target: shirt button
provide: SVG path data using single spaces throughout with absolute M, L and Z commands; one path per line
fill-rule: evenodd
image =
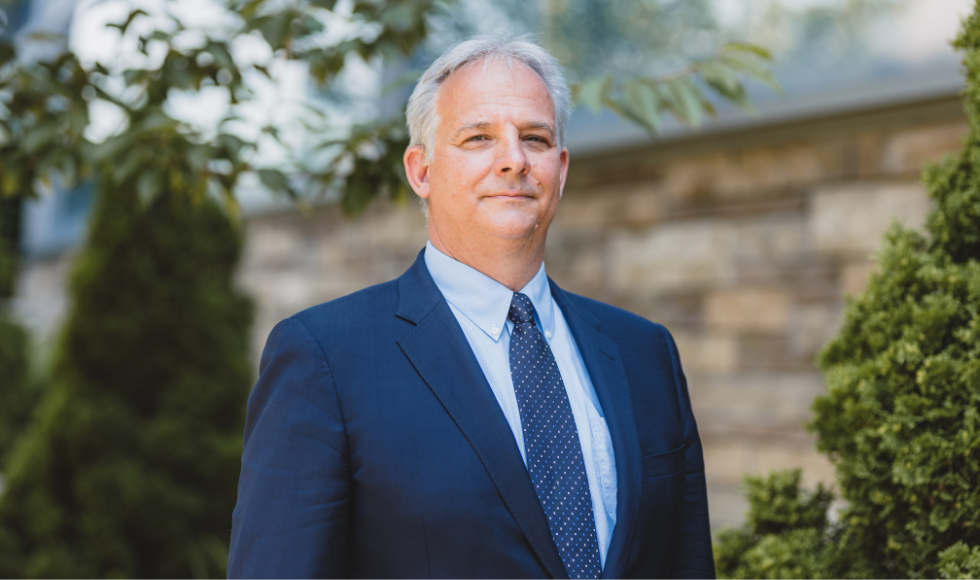
M 545 330 L 545 336 L 550 339 L 552 337 L 552 333 L 551 330 Z
M 495 335 L 499 334 L 500 330 L 498 327 L 494 326 L 491 328 L 491 332 L 494 336 Z

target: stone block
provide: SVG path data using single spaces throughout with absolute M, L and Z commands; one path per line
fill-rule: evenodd
M 793 262 L 797 261 L 802 253 L 809 251 L 809 242 L 805 226 L 805 217 L 802 211 L 784 211 L 756 217 L 736 219 L 732 219 L 733 238 L 732 255 L 739 260 Z
M 567 188 L 558 210 L 553 227 L 571 230 L 593 230 L 620 225 L 638 226 L 652 223 L 664 217 L 666 209 L 666 197 L 654 184 L 647 182 L 627 182 L 608 185 L 588 190 L 577 188 Z
M 733 332 L 751 332 L 780 333 L 784 331 L 788 321 L 793 300 L 785 291 L 771 288 L 742 288 L 740 289 L 724 290 L 710 294 L 705 301 L 704 312 L 705 325 L 709 328 Z
M 894 219 L 910 228 L 921 228 L 930 207 L 930 201 L 923 185 L 917 182 L 907 183 L 855 183 L 817 188 L 813 193 L 809 210 L 809 229 L 814 241 L 815 248 L 820 254 L 866 258 L 880 247 L 882 236 Z
M 762 437 L 737 433 L 728 433 L 721 437 L 711 436 L 705 437 L 704 446 L 706 476 L 710 483 L 718 485 L 739 485 L 746 475 L 763 475 L 771 471 L 800 468 L 804 471 L 804 485 L 815 486 L 818 481 L 831 485 L 835 480 L 835 472 L 829 460 L 816 450 L 816 439 L 811 436 L 788 436 L 791 440 L 776 434 Z
M 963 141 L 970 129 L 966 123 L 959 122 L 948 124 L 924 127 L 898 132 L 890 136 L 885 142 L 882 160 L 882 168 L 885 173 L 917 176 L 925 164 L 940 160 L 944 155 L 960 151 L 963 146 Z
M 843 311 L 843 301 L 838 299 L 820 301 L 798 302 L 793 311 L 788 328 L 788 343 L 789 353 L 792 358 L 807 366 L 812 366 L 816 355 L 823 346 L 837 335 L 841 324 Z
M 612 233 L 610 247 L 611 283 L 616 290 L 623 293 L 637 292 L 644 293 L 717 286 L 732 278 L 734 273 L 734 265 L 730 259 L 730 251 L 733 241 L 732 229 L 720 220 L 709 219 L 689 222 L 663 224 L 638 233 L 619 230 Z
M 839 143 L 818 143 L 803 145 L 794 144 L 780 147 L 754 147 L 746 150 L 726 151 L 677 160 L 664 168 L 663 190 L 673 201 L 676 208 L 683 208 L 697 205 L 766 199 L 791 193 L 804 186 L 824 180 L 842 177 L 844 169 Z
M 745 372 L 729 375 L 699 377 L 696 385 L 697 397 L 692 399 L 700 427 L 708 431 L 798 429 L 810 419 L 810 406 L 815 397 L 825 391 L 823 378 L 816 370 L 785 372 L 775 371 L 759 372 Z
M 677 345 L 683 368 L 687 374 L 726 373 L 734 371 L 737 367 L 738 345 L 734 337 L 725 334 L 713 333 L 698 334 L 685 331 L 672 332 Z
M 414 254 L 424 246 L 428 238 L 425 219 L 416 203 L 411 202 L 405 206 L 388 205 L 365 217 L 362 223 L 348 222 L 346 229 L 356 235 L 358 243 L 367 248 L 408 251 Z

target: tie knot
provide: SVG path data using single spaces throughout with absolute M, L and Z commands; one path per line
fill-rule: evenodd
M 519 293 L 514 293 L 508 314 L 508 318 L 516 325 L 529 322 L 533 323 L 533 306 L 530 299 L 526 295 Z

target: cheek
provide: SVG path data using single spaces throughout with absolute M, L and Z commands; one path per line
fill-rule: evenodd
M 468 189 L 471 185 L 476 183 L 487 173 L 486 164 L 486 154 L 470 153 L 464 154 L 456 153 L 444 156 L 445 162 L 437 170 L 445 189 L 452 191 L 459 191 Z
M 551 153 L 550 155 L 541 155 L 532 161 L 534 169 L 531 175 L 544 186 L 557 188 L 560 183 L 560 174 L 561 166 L 560 159 Z

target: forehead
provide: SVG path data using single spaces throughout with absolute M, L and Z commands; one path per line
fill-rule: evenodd
M 454 126 L 479 120 L 490 122 L 511 120 L 545 122 L 554 128 L 555 111 L 551 96 L 542 78 L 530 67 L 517 60 L 496 59 L 492 61 L 478 61 L 469 63 L 449 76 L 441 86 L 436 101 L 436 111 L 440 119 L 440 129 L 450 129 Z

